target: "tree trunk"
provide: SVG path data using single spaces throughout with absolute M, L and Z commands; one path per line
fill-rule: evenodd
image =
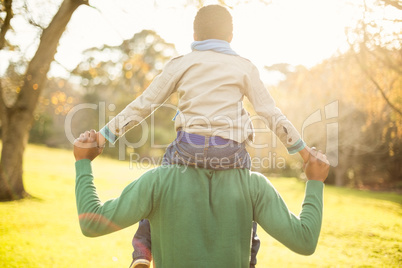
M 82 4 L 87 4 L 88 0 L 64 0 L 56 14 L 47 28 L 43 31 L 38 48 L 34 56 L 28 65 L 23 84 L 14 104 L 8 107 L 4 101 L 2 93 L 2 88 L 0 84 L 0 108 L 2 124 L 2 151 L 0 165 L 0 201 L 14 200 L 28 196 L 23 187 L 22 168 L 23 154 L 29 135 L 33 118 L 33 114 L 37 104 L 39 96 L 47 81 L 46 76 L 57 50 L 58 43 L 74 11 Z
M 340 165 L 339 165 L 335 168 L 334 172 L 335 178 L 335 186 L 340 187 L 345 186 L 345 182 L 346 172 L 345 168 L 340 167 Z
M 347 169 L 350 165 L 352 160 L 350 156 L 351 152 L 350 147 L 345 149 L 345 147 L 339 147 L 338 149 L 339 151 L 338 164 L 337 166 L 333 168 L 334 180 L 334 185 L 338 187 L 342 187 L 343 186 L 347 183 L 346 176 Z
M 2 157 L 0 163 L 0 201 L 4 201 L 20 199 L 29 196 L 26 192 L 24 188 L 22 179 L 23 157 L 24 150 L 27 143 L 30 125 L 26 123 L 32 121 L 30 114 L 18 112 L 14 112 L 12 113 L 7 113 L 7 115 L 2 117 L 2 138 L 3 136 Z M 24 122 L 17 124 L 12 122 Z

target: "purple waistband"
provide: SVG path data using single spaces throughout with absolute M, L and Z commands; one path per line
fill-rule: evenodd
M 177 140 L 183 142 L 191 144 L 200 145 L 205 145 L 207 140 L 209 146 L 214 146 L 225 145 L 231 142 L 237 143 L 234 141 L 229 139 L 225 139 L 221 137 L 217 136 L 209 136 L 211 137 L 188 133 L 183 131 L 178 131 L 177 134 Z

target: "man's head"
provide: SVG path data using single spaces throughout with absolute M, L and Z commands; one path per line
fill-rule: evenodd
M 201 8 L 198 12 L 194 20 L 194 41 L 202 41 L 208 39 L 218 39 L 226 41 L 231 42 L 233 35 L 233 28 L 232 17 L 228 10 L 222 6 L 218 5 L 210 5 Z

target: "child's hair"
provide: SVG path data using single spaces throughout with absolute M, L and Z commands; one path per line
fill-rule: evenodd
M 210 39 L 218 39 L 228 41 L 232 34 L 233 30 L 232 16 L 226 8 L 222 6 L 218 5 L 211 5 L 200 8 L 194 20 L 194 34 L 197 36 L 199 41 Z

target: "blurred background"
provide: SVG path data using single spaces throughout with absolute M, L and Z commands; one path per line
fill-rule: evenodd
M 402 2 L 398 0 L 238 0 L 203 1 L 199 0 L 116 0 L 112 1 L 60 0 L 0 0 L 0 267 L 127 267 L 131 261 L 131 239 L 136 229 L 136 225 L 104 237 L 89 239 L 80 234 L 75 203 L 72 142 L 81 132 L 92 128 L 98 130 L 143 92 L 171 58 L 191 52 L 194 17 L 200 6 L 217 3 L 227 6 L 234 18 L 234 38 L 230 46 L 239 54 L 250 60 L 258 67 L 261 78 L 281 110 L 296 127 L 310 147 L 314 146 L 326 153 L 332 165 L 325 189 L 323 225 L 316 253 L 308 258 L 291 252 L 261 229 L 258 234 L 262 242 L 256 267 L 402 267 L 402 232 L 401 228 L 402 176 Z M 161 108 L 119 140 L 114 147 L 108 145 L 100 158 L 93 162 L 97 190 L 102 201 L 118 196 L 125 186 L 159 163 L 166 147 L 176 136 L 173 119 L 179 97 L 174 93 Z M 305 186 L 300 155 L 289 155 L 284 147 L 256 115 L 246 98 L 245 106 L 252 116 L 256 135 L 254 143 L 247 145 L 253 161 L 253 170 L 264 172 L 294 213 L 299 212 Z
M 99 130 L 108 120 L 141 94 L 171 58 L 189 52 L 192 39 L 192 22 L 198 8 L 204 5 L 218 3 L 228 7 L 234 17 L 234 38 L 231 46 L 237 53 L 255 63 L 259 69 L 261 77 L 279 107 L 300 132 L 309 146 L 315 146 L 329 155 L 332 165 L 328 184 L 366 189 L 402 191 L 402 3 L 397 0 L 318 0 L 244 1 L 238 0 L 204 1 L 188 0 L 166 1 L 119 1 L 1 0 L 0 11 L 0 62 L 1 118 L 0 125 L 3 144 L 0 182 L 2 199 L 8 199 L 5 185 L 13 185 L 16 194 L 11 199 L 23 196 L 22 169 L 14 166 L 21 165 L 26 142 L 40 144 L 51 147 L 72 148 L 68 133 L 75 137 L 82 131 L 92 128 Z M 266 160 L 254 169 L 272 175 L 302 177 L 300 156 L 289 156 L 283 146 L 266 128 L 262 121 L 254 119 L 254 126 L 260 130 L 253 146 L 249 146 L 250 156 Z M 147 123 L 151 128 L 135 127 L 125 137 L 132 145 L 148 135 L 148 140 L 139 147 L 124 147 L 126 157 L 133 152 L 145 157 L 161 157 L 165 148 L 175 137 L 173 118 L 175 110 L 167 106 L 156 111 L 153 118 L 148 118 Z M 115 147 L 105 149 L 104 154 L 114 158 L 119 157 L 120 147 L 118 142 Z M 74 110 L 77 105 L 86 103 L 95 104 L 89 108 Z M 177 105 L 177 95 L 173 94 L 166 104 Z M 254 116 L 253 108 L 246 101 L 247 110 Z

